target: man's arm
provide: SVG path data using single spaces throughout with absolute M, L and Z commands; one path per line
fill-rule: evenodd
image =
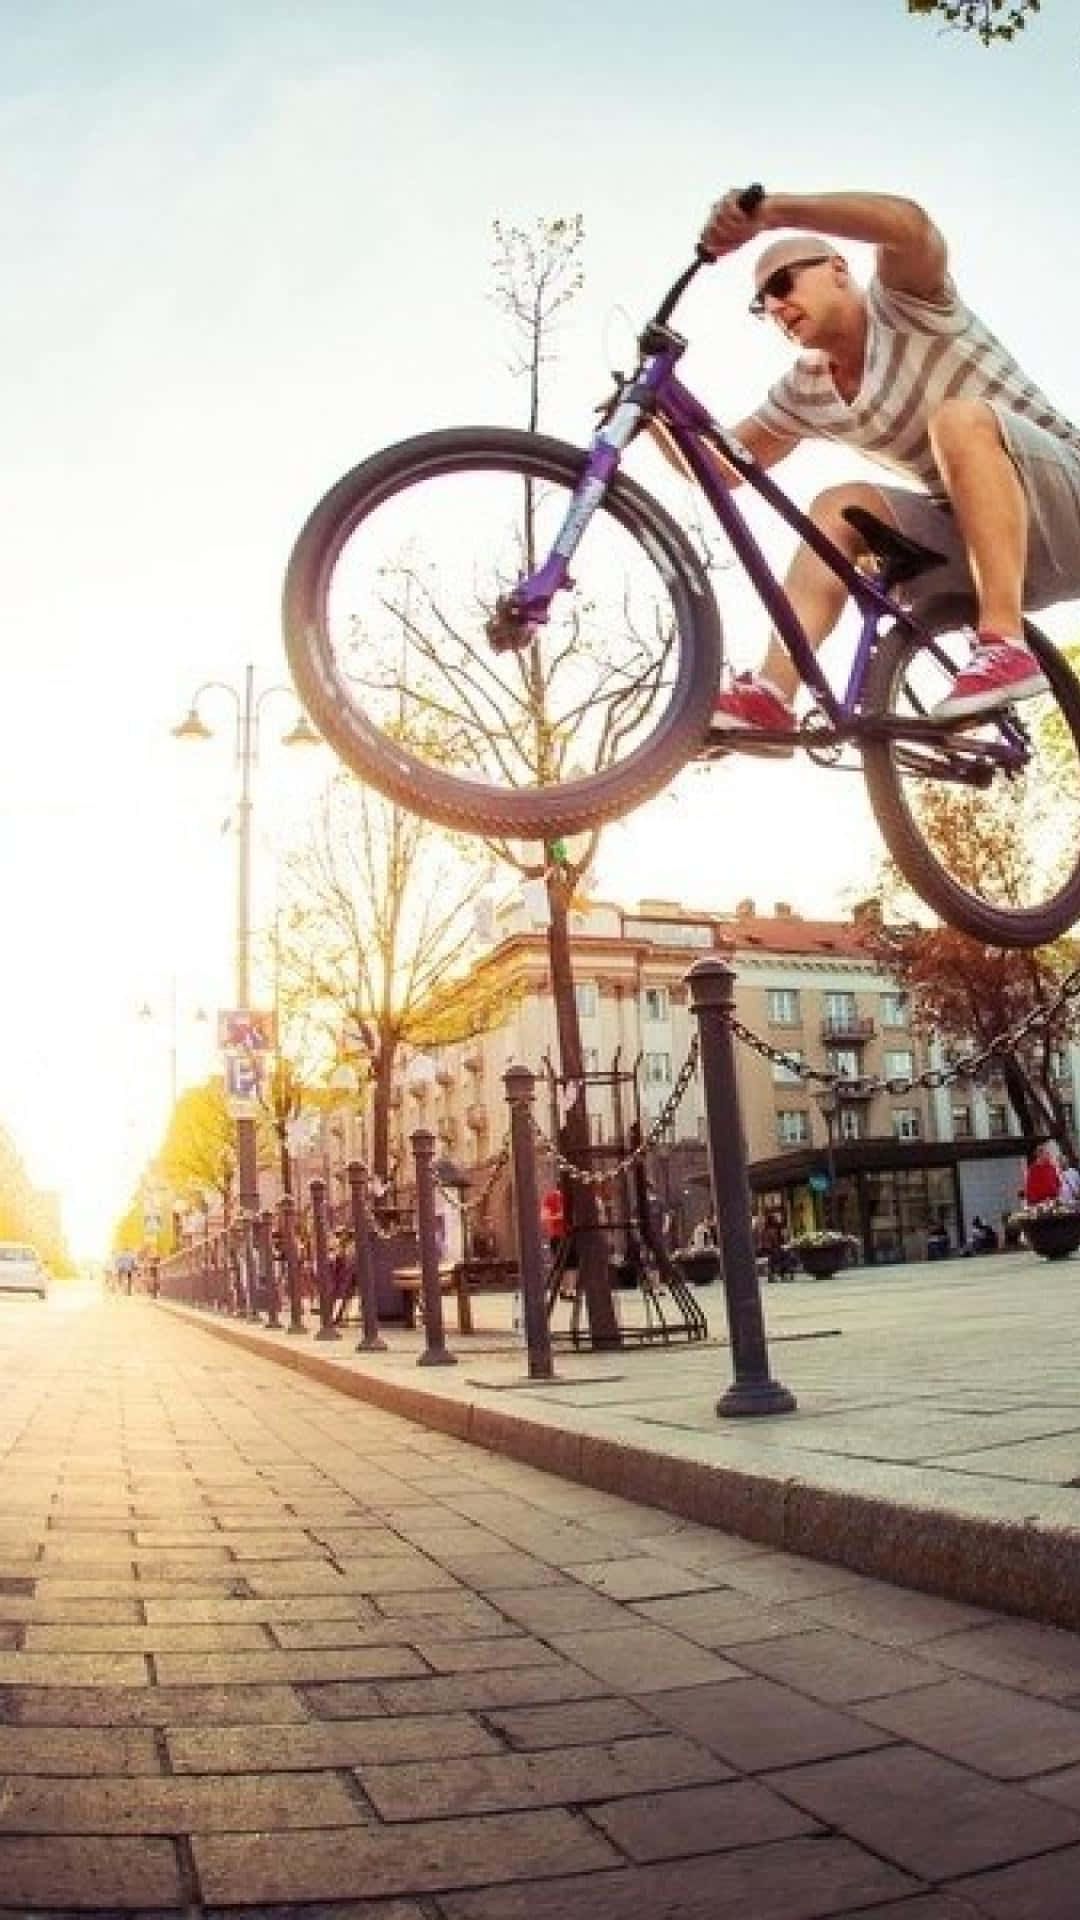
M 733 438 L 739 441 L 762 467 L 770 468 L 787 456 L 799 444 L 798 436 L 785 436 L 768 429 L 754 416 L 750 416 L 731 430 Z M 680 453 L 662 425 L 650 422 L 647 429 L 658 448 L 671 465 L 681 472 L 688 472 Z M 731 490 L 742 484 L 741 477 L 723 461 L 719 453 L 706 442 L 702 442 L 702 450 L 724 485 Z
M 780 229 L 811 232 L 875 245 L 878 275 L 885 285 L 932 301 L 944 293 L 947 255 L 944 239 L 925 211 L 915 202 L 890 195 L 855 193 L 808 195 L 768 192 L 749 215 L 738 206 L 739 189 L 734 189 L 713 206 L 701 242 L 711 254 L 726 254 L 768 231 Z

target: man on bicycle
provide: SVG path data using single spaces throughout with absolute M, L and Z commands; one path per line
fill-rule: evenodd
M 1022 639 L 1022 613 L 1080 594 L 1080 431 L 1051 405 L 1006 349 L 960 299 L 948 273 L 945 242 L 927 214 L 913 202 L 881 194 L 765 195 L 748 214 L 734 189 L 713 206 L 701 238 L 710 255 L 724 255 L 777 228 L 786 230 L 756 257 L 751 313 L 772 319 L 799 350 L 798 359 L 735 434 L 764 467 L 774 466 L 807 437 L 848 443 L 923 489 L 855 482 L 827 489 L 813 502 L 809 517 L 854 562 L 864 545 L 842 512 L 852 506 L 868 510 L 947 560 L 915 586 L 921 602 L 974 588 L 978 619 L 970 658 L 934 714 L 945 721 L 981 715 L 1047 690 L 1040 665 Z M 794 733 L 797 674 L 775 632 L 759 671 L 741 675 L 716 701 L 709 737 L 716 745 L 735 732 Z M 814 648 L 834 629 L 847 599 L 844 584 L 803 544 L 787 575 L 786 590 Z M 866 289 L 855 283 L 837 239 L 876 246 L 876 270 Z M 771 741 L 762 751 L 787 754 L 792 749 Z

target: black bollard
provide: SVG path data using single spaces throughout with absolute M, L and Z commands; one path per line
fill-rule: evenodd
M 422 1366 L 457 1365 L 456 1357 L 448 1351 L 445 1344 L 434 1199 L 433 1163 L 436 1137 L 429 1131 L 421 1129 L 412 1133 L 410 1141 L 415 1165 L 417 1219 L 426 1346 L 417 1363 Z
M 717 958 L 699 960 L 687 973 L 691 1009 L 698 1020 L 711 1178 L 735 1381 L 715 1407 L 724 1417 L 794 1412 L 797 1403 L 792 1393 L 770 1377 L 763 1313 L 753 1243 L 751 1204 L 738 1096 L 731 1020 L 734 1008 L 734 971 Z
M 300 1284 L 300 1273 L 296 1234 L 296 1218 L 295 1201 L 291 1195 L 286 1194 L 279 1200 L 280 1228 L 290 1309 L 289 1334 L 298 1335 L 305 1332 Z
M 273 1242 L 273 1215 L 268 1208 L 259 1214 L 256 1226 L 256 1235 L 260 1272 L 267 1303 L 267 1318 L 266 1325 L 268 1330 L 281 1330 L 280 1308 L 281 1304 Z
M 367 1170 L 360 1161 L 352 1160 L 347 1165 L 356 1269 L 356 1279 L 362 1318 L 363 1334 L 356 1351 L 386 1351 L 388 1345 L 379 1334 L 377 1297 L 369 1237 L 370 1227 L 367 1205 Z
M 244 1275 L 247 1317 L 252 1320 L 258 1320 L 257 1293 L 257 1283 L 258 1271 L 256 1263 L 255 1228 L 255 1215 L 245 1214 L 242 1221 L 242 1244 L 241 1253 Z
M 318 1296 L 320 1324 L 316 1339 L 322 1341 L 338 1341 L 342 1337 L 333 1324 L 333 1293 L 328 1245 L 326 1183 L 319 1178 L 310 1182 L 309 1191 L 312 1211 L 314 1268 Z
M 510 1110 L 511 1157 L 520 1281 L 522 1290 L 529 1373 L 530 1379 L 545 1380 L 555 1378 L 545 1290 L 540 1231 L 539 1198 L 536 1174 L 535 1137 L 532 1114 L 536 1076 L 525 1066 L 510 1066 L 503 1078 Z

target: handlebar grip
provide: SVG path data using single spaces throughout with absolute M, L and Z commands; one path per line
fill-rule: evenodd
M 747 215 L 753 214 L 765 196 L 765 188 L 759 183 L 752 183 L 737 196 L 737 206 Z M 696 248 L 696 258 L 699 265 L 714 264 L 716 256 L 710 253 L 699 243 Z

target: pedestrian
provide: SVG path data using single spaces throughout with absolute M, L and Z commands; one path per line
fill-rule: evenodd
M 1061 1185 L 1061 1178 L 1056 1160 L 1048 1143 L 1043 1143 L 1035 1149 L 1030 1157 L 1025 1177 L 1023 1195 L 1025 1203 L 1030 1206 L 1035 1206 L 1059 1199 Z
M 910 587 L 914 607 L 959 592 L 978 601 L 971 657 L 930 717 L 949 721 L 981 715 L 1047 691 L 1047 680 L 1023 637 L 1022 612 L 1080 595 L 1080 430 L 1052 404 L 960 296 L 949 272 L 945 240 L 924 208 L 908 199 L 863 191 L 803 194 L 766 190 L 746 212 L 734 188 L 712 207 L 701 238 L 705 252 L 720 257 L 760 239 L 770 239 L 754 263 L 752 313 L 772 320 L 799 352 L 795 364 L 734 432 L 741 445 L 766 469 L 786 458 L 805 439 L 828 439 L 864 454 L 909 484 L 874 485 L 856 480 L 829 488 L 812 503 L 810 518 L 854 563 L 864 555 L 866 540 L 845 514 L 862 508 L 943 557 L 945 563 Z M 710 732 L 712 744 L 765 732 L 761 752 L 788 753 L 794 745 L 797 672 L 775 631 L 757 672 L 742 674 L 716 700 Z M 811 646 L 819 647 L 843 613 L 848 589 L 807 544 L 800 546 L 784 587 Z M 865 288 L 856 283 L 842 248 L 847 240 L 875 248 L 874 274 Z M 720 468 L 726 485 L 738 478 Z
M 1063 1164 L 1060 1171 L 1059 1199 L 1062 1205 L 1080 1208 L 1080 1170 L 1071 1159 Z

